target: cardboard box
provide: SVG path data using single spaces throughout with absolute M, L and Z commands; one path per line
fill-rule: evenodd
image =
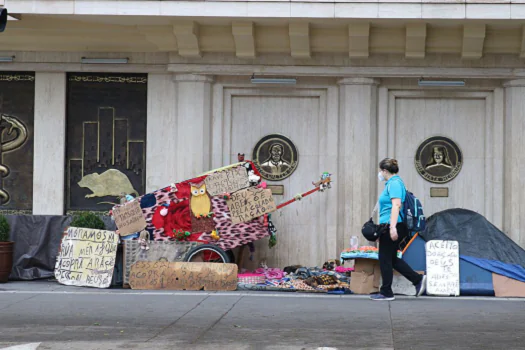
M 492 274 L 493 280 L 493 285 L 496 297 L 525 297 L 525 283 L 520 281 L 516 280 L 494 273 Z
M 379 264 L 378 260 L 362 258 L 355 259 L 354 271 L 351 274 L 350 289 L 356 294 L 369 294 L 373 293 L 378 292 L 379 281 L 380 275 Z
M 382 284 L 381 274 L 378 260 L 362 258 L 355 259 L 355 270 L 351 275 L 350 289 L 356 294 L 369 294 L 378 292 Z M 415 295 L 415 288 L 412 283 L 399 273 L 394 271 L 392 290 L 396 295 Z M 423 272 L 417 271 L 418 273 L 423 274 Z

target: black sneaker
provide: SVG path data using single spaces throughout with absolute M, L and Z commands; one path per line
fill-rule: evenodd
M 379 293 L 380 294 L 375 294 L 371 296 L 370 297 L 371 300 L 378 301 L 391 301 L 395 300 L 395 298 L 394 296 L 390 297 L 387 297 Z
M 421 282 L 417 285 L 416 286 L 416 297 L 418 297 L 424 294 L 426 290 L 426 284 L 427 276 L 423 274 Z

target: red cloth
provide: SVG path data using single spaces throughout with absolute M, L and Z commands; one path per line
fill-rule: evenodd
M 167 207 L 162 206 L 158 206 L 153 215 L 152 219 L 152 223 L 155 227 L 157 229 L 163 228 L 166 235 L 170 237 L 175 237 L 174 230 L 178 230 L 187 231 L 191 232 L 191 223 L 190 210 L 187 199 L 177 203 L 172 201 L 167 209 L 169 210 L 166 216 L 162 216 L 160 213 L 161 210 Z

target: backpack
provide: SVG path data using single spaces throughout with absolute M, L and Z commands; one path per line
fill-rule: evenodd
M 407 227 L 409 232 L 421 232 L 425 230 L 426 225 L 426 221 L 422 205 L 419 199 L 411 192 L 407 190 L 402 180 L 399 180 L 405 188 L 406 192 L 405 200 L 403 203 L 401 211 L 402 221 Z
M 403 217 L 403 221 L 406 225 L 410 233 L 411 232 L 420 232 L 424 231 L 426 226 L 426 222 L 421 202 L 413 193 L 406 190 L 406 197 L 402 207 Z

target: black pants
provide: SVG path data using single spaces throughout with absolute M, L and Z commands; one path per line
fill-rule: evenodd
M 415 285 L 419 284 L 422 280 L 422 276 L 416 272 L 404 261 L 397 257 L 397 251 L 399 248 L 399 242 L 408 235 L 408 231 L 406 225 L 402 223 L 398 223 L 396 226 L 399 238 L 394 242 L 390 236 L 389 225 L 385 225 L 381 227 L 382 232 L 379 243 L 379 260 L 382 279 L 382 285 L 380 291 L 381 294 L 387 297 L 391 297 L 394 295 L 391 287 L 393 279 L 393 268 L 400 273 Z

